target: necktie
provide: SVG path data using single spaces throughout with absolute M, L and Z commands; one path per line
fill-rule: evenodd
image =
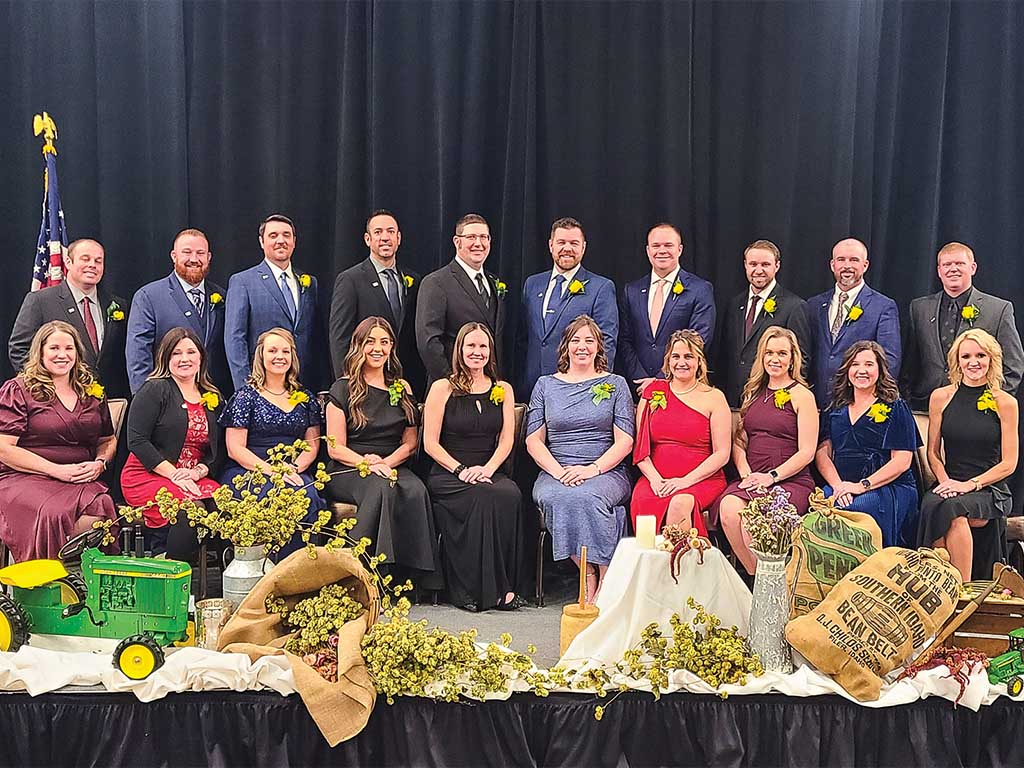
M 394 270 L 390 269 L 384 270 L 386 294 L 396 321 L 401 321 L 402 313 L 400 294 L 397 277 Z
M 552 322 L 553 323 L 563 302 L 563 288 L 566 278 L 561 274 L 557 274 L 554 279 L 554 286 L 548 299 L 548 307 L 544 315 L 544 328 L 546 332 Z
M 474 277 L 477 284 L 478 291 L 483 299 L 486 306 L 489 308 L 489 298 L 482 273 L 479 273 Z
M 199 288 L 194 288 L 189 290 L 192 302 L 195 306 L 199 317 L 203 317 L 203 312 L 204 298 L 203 293 Z
M 749 301 L 749 308 L 745 319 L 744 334 L 744 339 L 748 339 L 750 336 L 753 324 L 756 316 L 757 308 L 762 297 L 754 294 Z
M 839 296 L 839 300 L 836 314 L 831 327 L 831 333 L 833 342 L 835 341 L 846 318 L 846 314 L 845 305 L 849 297 L 846 292 L 841 292 Z
M 657 331 L 664 308 L 665 299 L 664 295 L 666 280 L 664 279 L 656 280 L 653 298 L 649 315 L 652 335 L 653 337 L 657 337 Z
M 280 282 L 281 288 L 290 317 L 291 321 L 294 323 L 297 314 L 296 305 L 288 281 L 288 273 L 282 272 L 280 276 Z
M 944 297 L 945 311 L 942 313 L 940 329 L 940 340 L 944 355 L 948 353 L 956 337 L 960 318 L 960 310 L 957 301 L 950 297 Z
M 98 334 L 96 325 L 90 307 L 90 299 L 84 296 L 81 302 L 82 314 L 87 333 L 94 352 L 98 353 L 99 349 Z

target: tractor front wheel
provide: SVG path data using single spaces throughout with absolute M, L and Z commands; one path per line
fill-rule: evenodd
M 143 680 L 164 664 L 165 658 L 163 648 L 147 633 L 128 637 L 121 641 L 115 650 L 113 656 L 113 666 L 119 669 L 128 677 L 134 680 Z
M 29 620 L 20 604 L 8 595 L 0 593 L 0 651 L 9 652 L 15 652 L 23 645 L 29 641 Z
M 1007 691 L 1009 695 L 1015 697 L 1019 695 L 1024 688 L 1024 680 L 1019 676 L 1011 677 L 1007 682 Z

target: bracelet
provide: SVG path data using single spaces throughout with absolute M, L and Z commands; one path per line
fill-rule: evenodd
M 460 463 L 452 470 L 452 474 L 456 476 L 460 475 L 464 470 L 468 469 L 467 465 Z
M 597 462 L 595 461 L 596 462 L 591 462 L 590 466 L 594 466 L 597 471 L 599 475 L 603 473 L 601 469 Z
M 104 471 L 108 469 L 108 464 L 107 460 L 100 457 L 97 457 L 93 460 L 99 462 L 103 464 Z
M 976 477 L 971 479 L 972 484 L 973 483 L 974 487 L 973 491 L 978 491 L 981 489 L 981 485 L 979 479 Z

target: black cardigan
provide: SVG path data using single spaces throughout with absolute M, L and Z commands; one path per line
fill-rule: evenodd
M 128 447 L 146 469 L 152 471 L 164 460 L 176 465 L 183 446 L 188 426 L 187 411 L 179 388 L 171 378 L 147 380 L 133 398 L 129 409 L 127 425 Z M 216 477 L 225 460 L 225 451 L 222 428 L 218 425 L 218 416 L 224 405 L 222 400 L 214 410 L 206 410 L 209 444 L 200 461 L 209 467 L 209 477 Z

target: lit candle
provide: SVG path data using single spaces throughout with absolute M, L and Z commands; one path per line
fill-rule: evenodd
M 655 524 L 656 518 L 652 515 L 639 515 L 636 520 L 636 537 L 638 549 L 654 549 L 655 545 Z

